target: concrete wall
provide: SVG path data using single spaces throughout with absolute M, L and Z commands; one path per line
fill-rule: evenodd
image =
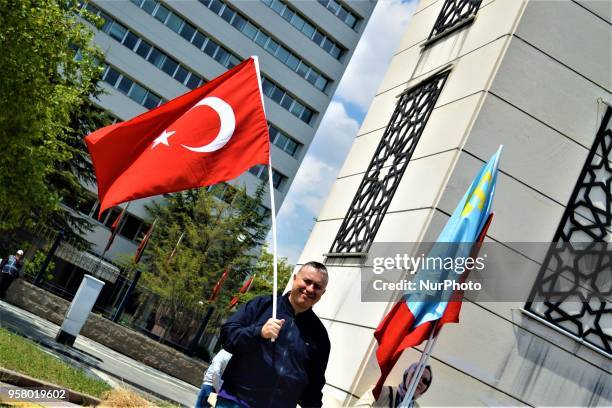
M 209 365 L 204 362 L 190 357 L 172 348 L 159 343 L 144 335 L 92 313 L 88 318 L 80 334 L 88 338 L 147 365 L 198 387 L 201 385 L 204 372 Z M 70 303 L 63 299 L 18 278 L 13 284 L 7 294 L 7 301 L 12 304 L 59 325 L 62 324 Z

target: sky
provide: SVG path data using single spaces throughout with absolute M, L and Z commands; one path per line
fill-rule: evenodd
M 416 1 L 388 0 L 379 0 L 342 79 L 323 118 L 312 143 L 301 165 L 277 216 L 277 231 L 278 255 L 287 258 L 292 265 L 296 263 L 307 241 L 310 232 L 341 167 L 397 47 L 416 6 Z M 269 233 L 268 240 L 272 240 Z

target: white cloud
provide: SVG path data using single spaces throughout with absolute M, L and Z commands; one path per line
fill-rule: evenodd
M 347 112 L 346 107 L 341 103 L 337 101 L 332 101 L 329 106 L 319 128 L 315 137 L 316 138 L 309 152 L 309 156 L 313 155 L 335 168 L 339 168 L 345 158 L 358 131 L 359 125 L 358 121 L 350 117 Z
M 317 215 L 329 190 L 335 179 L 335 175 L 336 169 L 315 157 L 311 155 L 306 157 L 303 162 L 289 193 L 284 202 L 279 215 L 284 217 L 293 218 L 296 211 L 307 211 L 311 218 Z
M 346 101 L 355 105 L 364 110 L 368 108 L 387 69 L 390 59 L 397 49 L 403 33 L 416 7 L 416 2 L 412 1 L 408 3 L 397 0 L 380 0 L 377 5 L 372 15 L 361 40 L 356 49 L 337 91 L 336 95 Z

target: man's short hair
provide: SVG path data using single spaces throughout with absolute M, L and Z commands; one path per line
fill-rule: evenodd
M 300 270 L 301 270 L 306 267 L 311 267 L 315 269 L 319 272 L 327 276 L 328 278 L 328 273 L 327 269 L 325 265 L 319 262 L 315 261 L 310 261 L 306 263 L 301 266 Z

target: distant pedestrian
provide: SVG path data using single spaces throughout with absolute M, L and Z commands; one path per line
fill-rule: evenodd
M 6 293 L 8 289 L 11 284 L 19 275 L 19 273 L 23 265 L 23 256 L 24 252 L 22 250 L 18 250 L 15 255 L 11 255 L 2 261 L 0 265 L 0 298 L 3 299 L 6 297 Z
M 226 367 L 233 355 L 222 348 L 213 358 L 210 365 L 204 375 L 203 379 L 203 383 L 198 396 L 195 406 L 195 408 L 207 408 L 212 406 L 208 402 L 209 397 L 212 392 L 219 393 L 223 381 L 221 378 Z
M 352 407 L 396 408 L 403 401 L 413 376 L 418 366 L 418 363 L 413 363 L 404 371 L 402 380 L 397 387 L 389 386 L 384 386 L 381 391 L 378 399 L 375 399 L 371 387 Z M 431 366 L 427 365 L 424 370 L 414 393 L 413 399 L 409 402 L 409 407 L 414 408 L 420 407 L 415 401 L 427 391 L 431 384 L 432 380 L 432 375 Z

